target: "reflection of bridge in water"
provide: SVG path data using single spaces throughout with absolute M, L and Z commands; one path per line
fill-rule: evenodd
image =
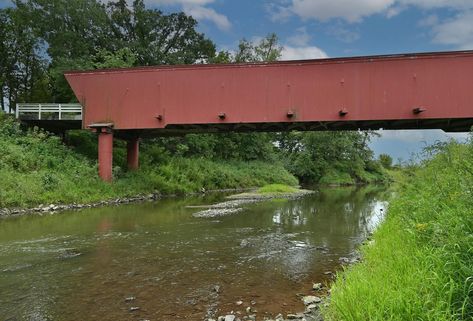
M 138 168 L 139 138 L 146 137 L 199 133 L 306 130 L 409 129 L 441 129 L 447 131 L 468 131 L 473 124 L 473 51 L 397 55 L 249 64 L 167 66 L 125 69 L 67 72 L 65 75 L 79 101 L 84 108 L 82 127 L 97 131 L 99 139 L 99 174 L 105 180 L 111 180 L 113 143 L 113 137 L 128 140 L 128 164 L 131 169 Z

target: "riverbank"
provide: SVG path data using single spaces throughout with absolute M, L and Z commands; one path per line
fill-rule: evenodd
M 77 204 L 90 205 L 101 203 L 115 203 L 117 199 L 128 200 L 150 195 L 182 195 L 210 190 L 237 189 L 261 186 L 273 183 L 297 185 L 298 180 L 277 162 L 249 161 L 221 161 L 202 158 L 187 158 L 176 156 L 159 159 L 150 152 L 144 153 L 142 165 L 139 171 L 128 172 L 119 166 L 114 166 L 114 181 L 110 184 L 102 182 L 98 177 L 96 159 L 90 159 L 80 152 L 62 143 L 59 137 L 37 130 L 22 131 L 20 124 L 10 117 L 0 116 L 0 183 L 0 208 L 7 208 L 16 212 L 39 207 L 42 203 L 41 210 L 46 206 L 61 207 Z M 125 159 L 124 155 L 115 155 L 116 162 Z M 123 148 L 116 148 L 118 154 L 124 152 Z
M 126 143 L 119 141 L 115 142 L 114 154 L 113 183 L 104 183 L 97 176 L 97 141 L 95 135 L 82 131 L 74 131 L 68 134 L 64 142 L 58 137 L 37 129 L 22 129 L 20 123 L 10 116 L 0 114 L 0 183 L 0 215 L 51 211 L 127 203 L 137 199 L 173 195 L 186 195 L 211 190 L 234 189 L 243 189 L 278 183 L 293 186 L 298 185 L 298 180 L 283 161 L 279 160 L 281 155 L 276 152 L 255 158 L 258 151 L 242 149 L 235 158 L 223 159 L 195 151 L 191 155 L 181 152 L 190 146 L 176 143 L 175 152 L 170 150 L 171 141 L 152 141 L 142 144 L 140 160 L 141 164 L 139 171 L 127 171 L 125 162 L 126 156 Z M 371 164 L 373 180 L 368 179 L 368 171 L 359 169 L 355 174 L 366 179 L 349 181 L 353 184 L 380 180 L 386 182 L 388 175 L 374 160 Z M 193 149 L 206 151 L 204 144 L 215 141 L 215 137 L 208 137 L 193 143 Z M 221 137 L 234 153 L 235 149 L 228 137 Z M 340 183 L 338 177 L 324 181 L 327 185 Z M 240 142 L 243 147 L 250 145 L 259 150 L 260 146 L 253 146 L 251 138 L 247 144 Z M 350 176 L 349 171 L 339 169 L 337 173 Z M 327 172 L 334 172 L 327 167 Z
M 211 205 L 201 206 L 188 206 L 188 208 L 197 208 L 214 209 L 217 216 L 222 216 L 222 213 L 226 214 L 230 214 L 229 209 L 240 210 L 239 206 L 261 201 L 275 199 L 292 199 L 314 193 L 314 191 L 301 189 L 281 184 L 270 184 L 260 188 L 240 188 L 212 190 L 202 190 L 199 192 L 185 194 L 186 197 L 214 193 L 237 193 L 227 197 L 229 201 Z M 82 204 L 78 203 L 66 204 L 41 204 L 37 206 L 28 208 L 0 208 L 0 218 L 33 214 L 56 214 L 54 213 L 70 210 L 78 210 L 96 208 L 106 206 L 118 206 L 128 204 L 156 201 L 160 199 L 176 197 L 180 195 L 174 194 L 163 195 L 158 192 L 147 194 L 140 194 L 135 196 L 104 200 L 91 203 Z M 274 188 L 274 186 L 284 188 L 284 192 L 266 192 L 265 189 Z
M 373 241 L 361 248 L 363 261 L 338 274 L 331 290 L 330 306 L 324 310 L 325 320 L 381 320 L 471 320 L 473 316 L 473 254 L 472 250 L 473 238 L 473 144 L 461 145 L 452 143 L 440 148 L 438 155 L 423 165 L 418 171 L 399 186 L 397 197 L 391 203 L 385 223 L 375 232 Z

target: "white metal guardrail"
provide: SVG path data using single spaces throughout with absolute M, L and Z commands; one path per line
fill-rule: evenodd
M 34 103 L 20 103 L 16 105 L 16 119 L 35 120 L 82 120 L 82 106 L 79 104 L 54 104 L 48 103 L 44 104 Z

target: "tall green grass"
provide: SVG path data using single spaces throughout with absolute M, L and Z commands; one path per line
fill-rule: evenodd
M 63 144 L 59 138 L 38 130 L 23 131 L 15 120 L 0 113 L 0 207 L 21 207 L 55 203 L 84 203 L 145 193 L 159 192 L 163 194 L 181 194 L 205 190 L 253 187 L 274 183 L 297 185 L 297 179 L 284 169 L 282 165 L 254 161 L 250 162 L 236 161 L 229 162 L 208 160 L 204 158 L 160 157 L 160 155 L 154 156 L 151 151 L 144 150 L 141 170 L 134 172 L 127 172 L 124 168 L 124 148 L 117 146 L 115 155 L 118 161 L 114 169 L 114 182 L 110 184 L 102 182 L 98 177 L 96 159 L 96 146 L 90 141 L 80 141 L 81 137 L 75 136 L 77 147 L 72 149 Z
M 264 194 L 268 194 L 277 193 L 275 194 L 281 193 L 279 194 L 288 193 L 293 193 L 298 191 L 299 190 L 295 187 L 282 184 L 270 184 L 262 187 L 258 189 L 258 193 Z
M 341 272 L 332 288 L 331 305 L 324 311 L 327 320 L 383 320 L 473 320 L 473 144 L 461 145 L 454 142 L 442 147 L 438 154 L 420 169 L 400 187 L 397 196 L 390 205 L 387 220 L 374 235 L 374 242 L 362 248 L 364 261 Z

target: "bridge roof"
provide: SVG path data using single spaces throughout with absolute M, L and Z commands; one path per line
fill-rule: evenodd
M 112 73 L 137 72 L 141 72 L 158 70 L 197 69 L 208 69 L 237 68 L 255 66 L 265 66 L 304 65 L 319 64 L 342 63 L 365 62 L 402 60 L 419 58 L 424 59 L 432 58 L 436 59 L 442 57 L 446 58 L 472 56 L 473 50 L 462 50 L 459 51 L 425 52 L 378 55 L 355 56 L 349 57 L 332 57 L 312 59 L 294 60 L 287 60 L 267 62 L 230 63 L 208 64 L 165 65 L 142 66 L 126 68 L 114 68 L 87 70 L 72 70 L 64 72 L 67 75 L 80 74 L 84 75 L 89 74 Z

